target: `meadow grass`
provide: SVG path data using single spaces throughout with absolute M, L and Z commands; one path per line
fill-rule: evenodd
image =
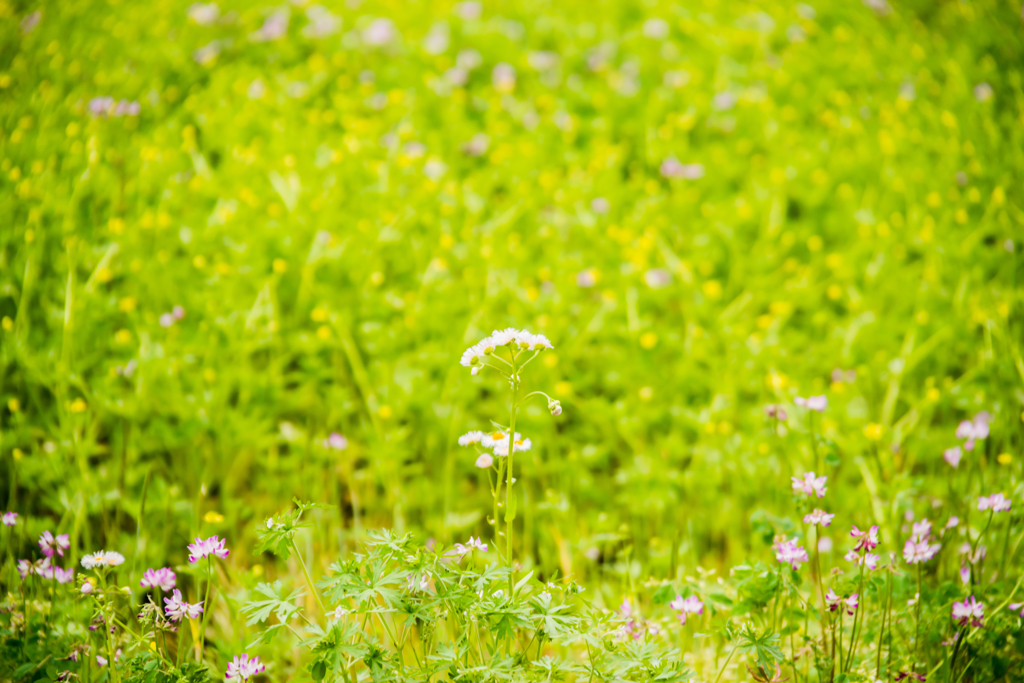
M 490 2 L 211 3 L 68 0 L 37 5 L 6 0 L 0 17 L 0 503 L 20 517 L 5 527 L 0 672 L 12 681 L 53 680 L 65 670 L 88 681 L 218 678 L 242 651 L 262 656 L 266 672 L 234 668 L 238 678 L 367 680 L 739 680 L 788 676 L 796 680 L 891 680 L 902 672 L 953 681 L 1013 680 L 1021 659 L 1017 605 L 1024 407 L 1020 273 L 1024 218 L 1024 98 L 1021 6 L 1000 0 L 872 2 Z M 532 330 L 551 342 L 518 381 L 460 366 L 462 350 L 507 327 Z M 166 567 L 185 602 L 207 608 L 174 632 L 139 583 L 145 570 Z M 514 487 L 494 444 L 460 447 L 460 434 L 513 428 L 533 444 L 514 456 Z M 217 535 L 231 555 L 189 563 L 187 544 Z M 77 571 L 66 585 L 44 565 L 14 570 L 49 549 L 53 565 Z M 380 594 L 355 591 L 372 565 Z M 860 606 L 828 610 L 828 589 Z M 42 533 L 67 534 L 66 547 L 38 545 Z M 803 521 L 819 507 L 835 517 L 828 526 Z M 877 548 L 849 535 L 877 525 Z M 480 358 L 514 358 L 519 341 Z M 102 549 L 122 554 L 123 565 L 92 556 Z

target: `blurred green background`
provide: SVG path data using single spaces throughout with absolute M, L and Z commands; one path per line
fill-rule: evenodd
M 720 566 L 765 548 L 791 508 L 788 475 L 825 467 L 834 505 L 866 525 L 902 519 L 919 492 L 940 486 L 956 423 L 985 408 L 996 417 L 981 460 L 986 482 L 1019 482 L 1024 373 L 1020 287 L 1024 160 L 1021 7 L 1015 2 L 665 2 L 348 3 L 16 2 L 0 2 L 0 503 L 30 517 L 27 535 L 56 527 L 73 534 L 73 551 L 120 549 L 141 567 L 184 561 L 186 541 L 194 534 L 227 536 L 237 566 L 248 567 L 254 526 L 296 497 L 335 504 L 317 519 L 328 550 L 346 550 L 366 528 L 388 526 L 447 542 L 489 532 L 487 483 L 457 436 L 507 418 L 507 390 L 496 376 L 473 377 L 457 363 L 464 348 L 497 327 L 515 326 L 548 335 L 556 347 L 530 368 L 525 387 L 560 397 L 566 412 L 554 420 L 539 401 L 517 423 L 535 447 L 518 461 L 522 561 L 579 576 Z M 826 439 L 815 463 L 805 413 L 792 398 L 824 393 L 831 403 L 817 427 Z M 763 413 L 767 403 L 782 403 L 791 418 L 778 433 Z M 331 431 L 349 440 L 344 451 L 323 445 Z

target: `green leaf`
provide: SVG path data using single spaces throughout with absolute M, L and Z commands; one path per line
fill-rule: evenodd
M 667 604 L 673 600 L 676 594 L 676 590 L 671 583 L 664 583 L 656 590 L 652 598 L 654 603 L 660 605 Z

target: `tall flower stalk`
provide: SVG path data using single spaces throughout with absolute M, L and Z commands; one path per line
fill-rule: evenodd
M 514 560 L 513 556 L 514 522 L 517 515 L 517 507 L 514 489 L 514 452 L 530 450 L 531 442 L 516 433 L 518 408 L 520 403 L 533 396 L 542 396 L 548 400 L 548 407 L 552 415 L 560 415 L 562 410 L 560 403 L 541 391 L 535 391 L 520 397 L 523 369 L 544 350 L 554 348 L 545 336 L 511 328 L 492 332 L 494 333 L 464 351 L 460 363 L 476 375 L 487 367 L 496 371 L 508 381 L 511 395 L 508 431 L 500 430 L 493 434 L 470 432 L 460 437 L 459 442 L 462 446 L 475 445 L 480 453 L 477 465 L 484 468 L 497 467 L 497 483 L 493 486 L 495 535 L 499 534 L 500 524 L 498 514 L 503 476 L 505 487 L 505 561 L 509 571 L 508 587 L 510 596 L 514 588 Z

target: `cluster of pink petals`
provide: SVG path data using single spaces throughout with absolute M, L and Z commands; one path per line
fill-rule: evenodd
M 799 545 L 799 539 L 795 538 L 788 541 L 782 539 L 774 545 L 777 560 L 781 563 L 790 565 L 792 569 L 797 570 L 800 564 L 808 562 L 809 560 L 806 549 Z
M 855 566 L 859 566 L 862 564 L 870 570 L 875 570 L 877 568 L 880 557 L 874 553 L 868 552 L 864 553 L 863 556 L 856 550 L 851 550 L 843 557 L 848 561 L 853 562 Z
M 812 512 L 804 516 L 803 521 L 808 524 L 819 525 L 823 527 L 828 527 L 835 516 L 835 514 L 830 514 L 820 509 L 814 509 Z
M 842 606 L 850 616 L 854 614 L 859 605 L 859 594 L 854 594 L 845 598 L 840 597 L 830 588 L 825 596 L 825 601 L 829 611 L 836 611 Z
M 18 512 L 8 511 L 3 514 L 2 521 L 3 525 L 9 527 L 13 527 L 16 523 L 19 516 Z
M 1003 493 L 997 493 L 987 496 L 981 496 L 978 501 L 978 511 L 992 510 L 993 513 L 1009 511 L 1011 508 L 1011 501 L 1004 497 Z
M 225 546 L 225 540 L 215 535 L 207 539 L 203 539 L 196 537 L 193 544 L 189 544 L 187 548 L 190 554 L 189 559 L 190 563 L 195 563 L 212 555 L 223 559 L 227 557 L 229 553 Z
M 485 552 L 488 550 L 488 545 L 482 542 L 481 538 L 475 538 L 471 536 L 465 544 L 457 543 L 454 546 L 454 550 L 460 557 L 465 555 L 475 549 Z
M 685 599 L 678 595 L 674 599 L 670 604 L 670 608 L 679 612 L 677 616 L 681 624 L 685 624 L 689 614 L 695 614 L 699 615 L 703 613 L 704 603 L 696 596 L 690 596 Z
M 989 435 L 989 424 L 992 418 L 989 413 L 983 411 L 969 420 L 962 421 L 958 426 L 956 432 L 956 437 L 965 440 L 964 449 L 969 451 L 973 449 L 976 441 L 986 439 Z
M 165 608 L 165 612 L 168 618 L 174 622 L 180 622 L 183 618 L 193 619 L 198 618 L 203 611 L 202 602 L 191 604 L 184 600 L 180 590 L 175 588 L 170 598 L 164 598 Z
M 912 537 L 906 541 L 903 552 L 905 561 L 910 564 L 914 564 L 930 561 L 941 548 L 940 544 L 930 544 L 931 523 L 926 518 L 920 522 L 914 524 Z
M 648 630 L 647 626 L 639 614 L 635 614 L 629 598 L 624 598 L 618 610 L 619 614 L 627 619 L 626 624 L 621 628 L 624 634 L 630 636 L 635 640 L 639 640 Z
M 47 571 L 50 567 L 50 559 L 45 557 L 38 560 L 32 561 L 25 559 L 19 559 L 17 563 L 17 570 L 22 579 L 24 579 L 31 575 L 44 576 Z
M 962 456 L 962 450 L 959 446 L 946 449 L 943 453 L 943 458 L 953 469 L 957 468 Z
M 793 490 L 808 495 L 815 494 L 820 498 L 824 497 L 826 490 L 827 476 L 823 476 L 817 477 L 814 472 L 808 472 L 802 478 L 796 477 L 791 477 Z
M 176 574 L 171 568 L 166 568 L 154 569 L 150 568 L 145 572 L 140 584 L 143 587 L 157 587 L 167 592 L 176 586 Z
M 1008 605 L 1008 609 L 1012 611 L 1017 612 L 1019 617 L 1024 618 L 1024 602 L 1019 603 L 1012 603 Z
M 63 558 L 64 553 L 70 546 L 68 534 L 62 534 L 55 537 L 48 529 L 40 535 L 38 543 L 43 554 L 47 557 L 52 558 L 55 553 Z
M 818 395 L 805 398 L 799 396 L 794 399 L 794 403 L 798 406 L 805 407 L 810 410 L 818 412 L 824 412 L 828 404 L 828 398 L 824 395 Z
M 952 606 L 952 619 L 962 626 L 968 624 L 977 627 L 981 627 L 983 623 L 984 613 L 984 604 L 977 601 L 974 596 L 970 596 L 962 602 L 954 602 Z
M 877 547 L 878 543 L 878 532 L 879 528 L 876 524 L 866 531 L 860 530 L 857 526 L 853 525 L 850 534 L 851 537 L 858 540 L 853 550 L 858 551 L 865 550 L 870 551 Z
M 264 672 L 265 668 L 264 664 L 260 662 L 259 657 L 255 656 L 250 659 L 246 653 L 240 656 L 235 656 L 232 662 L 228 663 L 225 678 L 229 680 L 233 679 L 246 680 L 257 674 Z
M 782 407 L 776 404 L 767 405 L 764 410 L 767 417 L 776 419 L 780 421 L 785 421 L 788 419 L 788 415 Z

